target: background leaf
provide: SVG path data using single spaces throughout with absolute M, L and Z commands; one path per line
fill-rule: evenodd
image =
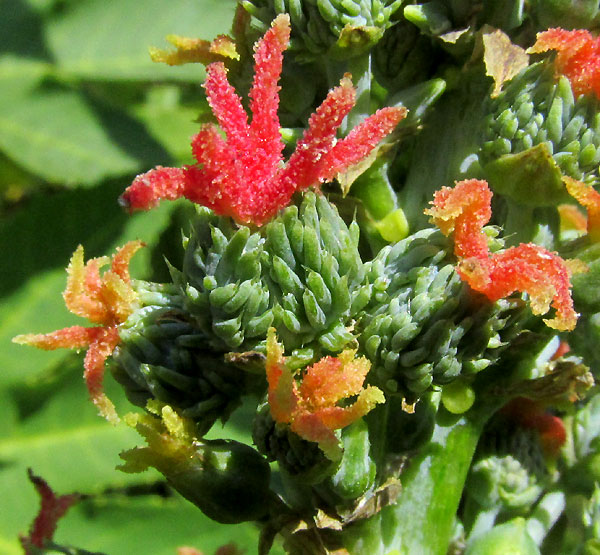
M 201 3 L 193 0 L 145 0 L 142 6 L 138 0 L 82 0 L 70 5 L 66 13 L 52 19 L 46 28 L 47 45 L 60 70 L 81 79 L 93 79 L 190 80 L 201 84 L 204 77 L 203 65 L 195 64 L 172 68 L 162 64 L 152 64 L 147 51 L 150 46 L 162 46 L 166 44 L 164 37 L 169 34 L 203 38 L 214 38 L 216 34 L 229 31 L 235 3 L 231 1 L 205 0 Z

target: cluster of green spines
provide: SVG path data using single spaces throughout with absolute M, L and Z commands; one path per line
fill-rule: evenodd
M 266 226 L 265 265 L 268 270 L 267 277 L 273 297 L 273 310 L 277 331 L 287 348 L 295 349 L 303 346 L 336 353 L 343 349 L 354 338 L 349 329 L 353 320 L 370 300 L 372 287 L 366 280 L 367 269 L 360 256 L 358 248 L 359 228 L 355 221 L 348 227 L 338 214 L 336 209 L 324 196 L 311 193 L 305 195 L 299 211 L 295 206 L 289 207 L 276 219 Z
M 347 226 L 338 214 L 336 208 L 322 195 L 307 192 L 300 207 L 291 206 L 257 232 L 245 226 L 234 227 L 228 219 L 215 217 L 208 209 L 199 208 L 190 238 L 184 241 L 186 250 L 182 272 L 173 269 L 173 277 L 181 292 L 188 310 L 214 350 L 221 351 L 262 349 L 268 326 L 275 326 L 280 339 L 299 361 L 308 362 L 320 351 L 338 352 L 354 338 L 349 329 L 353 318 L 370 301 L 371 287 L 366 281 L 366 268 L 358 252 L 359 229 L 355 222 Z
M 146 306 L 133 313 L 119 330 L 121 341 L 113 355 L 112 374 L 123 385 L 130 401 L 136 405 L 144 407 L 149 399 L 155 399 L 178 408 L 183 415 L 196 421 L 203 430 L 207 430 L 219 418 L 227 416 L 239 402 L 240 396 L 246 391 L 247 373 L 223 362 L 222 357 L 211 357 L 206 351 L 207 343 L 205 335 L 193 324 L 179 302 L 173 302 L 176 297 L 170 297 L 170 303 Z
M 529 509 L 533 503 L 537 500 L 542 492 L 542 486 L 535 475 L 529 472 L 519 460 L 511 455 L 493 455 L 477 461 L 471 468 L 469 480 L 469 493 L 484 507 L 501 506 L 507 510 L 522 510 Z
M 198 326 L 206 335 L 213 349 L 222 352 L 247 348 L 251 342 L 263 339 L 273 320 L 269 291 L 262 279 L 263 271 L 262 257 L 264 244 L 264 237 L 244 226 L 235 227 L 230 220 L 218 217 L 208 209 L 199 206 L 189 238 L 184 239 L 185 252 L 182 271 L 172 270 L 174 281 L 179 287 L 185 300 L 185 307 L 194 318 Z
M 266 456 L 269 461 L 276 461 L 280 467 L 291 476 L 310 482 L 319 481 L 329 474 L 332 466 L 331 461 L 327 459 L 316 443 L 307 441 L 290 431 L 288 426 L 276 423 L 272 418 L 268 404 L 264 403 L 258 409 L 253 422 L 253 429 L 252 433 L 253 441 L 259 452 Z
M 391 17 L 405 0 L 244 0 L 241 5 L 260 22 L 261 31 L 265 30 L 277 14 L 286 13 L 290 15 L 292 27 L 292 45 L 309 57 L 327 52 L 338 40 L 345 27 L 372 27 L 384 30 L 392 25 Z
M 506 341 L 520 330 L 521 303 L 502 300 L 496 303 L 473 304 L 470 291 L 448 260 L 447 240 L 437 230 L 423 230 L 402 241 L 383 249 L 371 264 L 369 278 L 374 288 L 373 298 L 359 322 L 359 341 L 362 349 L 373 364 L 371 379 L 389 393 L 400 393 L 418 397 L 432 385 L 448 383 L 459 376 L 477 373 L 494 363 Z
M 593 95 L 583 95 L 575 99 L 568 79 L 563 76 L 555 80 L 551 65 L 541 62 L 530 66 L 513 79 L 499 96 L 491 101 L 489 112 L 485 125 L 485 139 L 479 156 L 484 164 L 507 154 L 519 153 L 543 143 L 562 171 L 571 177 L 593 183 L 598 180 L 598 166 L 600 162 L 600 115 L 597 101 Z

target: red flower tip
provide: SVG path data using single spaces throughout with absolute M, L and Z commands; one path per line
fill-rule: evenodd
M 74 326 L 46 334 L 25 334 L 13 338 L 13 342 L 50 350 L 61 348 L 88 349 L 84 361 L 84 377 L 91 399 L 104 417 L 115 424 L 119 420 L 113 404 L 105 395 L 102 388 L 105 361 L 119 343 L 118 325 L 125 321 L 134 309 L 137 296 L 130 283 L 129 264 L 131 258 L 144 244 L 140 241 L 131 241 L 117 250 L 111 261 L 108 257 L 93 258 L 84 264 L 83 246 L 79 246 L 73 255 L 67 270 L 68 275 L 67 286 L 63 294 L 67 308 L 73 313 L 86 318 L 99 326 L 93 327 Z M 110 268 L 101 275 L 100 268 L 109 264 Z
M 30 529 L 28 536 L 20 536 L 20 541 L 26 555 L 37 553 L 39 549 L 44 549 L 46 542 L 51 541 L 56 530 L 58 521 L 68 510 L 68 509 L 80 499 L 80 495 L 76 494 L 57 496 L 45 480 L 34 474 L 30 468 L 28 472 L 29 479 L 33 484 L 40 498 L 40 509 Z
M 339 442 L 333 430 L 345 427 L 366 414 L 379 403 L 385 402 L 384 394 L 377 387 L 371 386 L 363 388 L 363 383 L 370 368 L 370 362 L 364 357 L 355 358 L 356 351 L 346 350 L 337 357 L 324 357 L 306 370 L 299 386 L 292 371 L 286 366 L 282 348 L 277 341 L 274 328 L 270 328 L 267 337 L 267 360 L 266 369 L 268 384 L 268 399 L 273 419 L 277 422 L 290 425 L 291 430 L 307 441 L 316 442 L 328 458 L 335 460 L 341 455 Z M 338 402 L 356 395 L 357 397 L 353 404 L 339 407 Z
M 490 254 L 483 228 L 491 216 L 491 192 L 485 181 L 472 179 L 457 183 L 454 188 L 444 187 L 435 194 L 432 208 L 425 211 L 446 236 L 454 232 L 455 254 L 459 260 L 458 271 L 462 278 L 475 290 L 487 296 L 490 300 L 495 301 L 518 291 L 528 293 L 533 314 L 545 314 L 551 306 L 556 310 L 555 318 L 544 320 L 548 326 L 561 331 L 571 330 L 575 327 L 577 319 L 570 293 L 571 266 L 559 256 L 535 244 L 522 244 L 494 254 Z
M 600 39 L 593 37 L 588 30 L 566 30 L 559 28 L 552 28 L 538 34 L 536 42 L 527 52 L 532 53 L 539 53 L 551 50 L 557 51 L 555 65 L 557 73 L 565 75 L 571 83 L 573 91 L 576 96 L 593 92 L 600 98 Z
M 600 241 L 600 194 L 590 185 L 567 176 L 563 176 L 563 180 L 570 195 L 574 197 L 587 211 L 587 223 L 586 227 L 588 235 L 592 242 L 596 242 Z
M 488 247 L 486 238 L 482 231 L 483 227 L 488 223 L 491 217 L 491 205 L 492 193 L 486 181 L 471 179 L 455 183 L 455 188 L 443 187 L 435 193 L 432 208 L 425 210 L 425 214 L 430 215 L 432 223 L 438 226 L 446 236 L 454 231 L 455 249 L 456 255 L 460 258 L 474 257 L 479 258 L 486 258 L 488 254 Z
M 385 108 L 372 115 L 343 139 L 336 141 L 336 133 L 344 118 L 355 104 L 355 92 L 349 77 L 342 79 L 340 86 L 330 91 L 323 103 L 309 119 L 309 126 L 289 161 L 284 165 L 282 155 L 283 147 L 278 116 L 279 94 L 278 81 L 281 73 L 284 51 L 289 44 L 290 30 L 289 15 L 282 14 L 277 17 L 265 35 L 255 46 L 255 76 L 249 96 L 252 119 L 250 123 L 240 99 L 228 81 L 224 64 L 217 62 L 208 66 L 205 88 L 210 106 L 225 136 L 213 125 L 204 125 L 192 141 L 192 150 L 198 164 L 180 168 L 157 168 L 137 177 L 120 199 L 131 210 L 152 208 L 161 199 L 171 200 L 182 197 L 211 208 L 218 214 L 231 217 L 240 223 L 262 225 L 289 203 L 294 192 L 318 186 L 367 156 L 379 141 L 391 132 L 406 113 L 405 108 Z
M 552 357 L 551 360 L 556 360 L 562 357 L 571 351 L 570 345 L 566 341 L 562 340 L 564 341 L 560 341 L 559 345 Z
M 523 397 L 519 397 L 509 402 L 501 411 L 505 416 L 523 428 L 537 430 L 544 453 L 548 456 L 555 457 L 559 454 L 560 449 L 566 440 L 566 431 L 563 421 L 558 417 L 545 410 L 544 407 L 537 402 Z

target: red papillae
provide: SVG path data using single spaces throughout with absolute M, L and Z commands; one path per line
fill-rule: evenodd
M 130 284 L 129 263 L 136 251 L 144 245 L 141 241 L 131 241 L 117 251 L 111 260 L 107 257 L 91 259 L 84 265 L 83 250 L 81 246 L 76 250 L 67 269 L 68 276 L 66 289 L 63 294 L 67 308 L 73 313 L 86 318 L 99 326 L 91 327 L 74 326 L 46 334 L 28 334 L 15 337 L 13 341 L 47 350 L 62 348 L 80 349 L 88 348 L 84 361 L 84 377 L 91 399 L 104 417 L 113 422 L 117 422 L 118 418 L 113 405 L 103 392 L 102 385 L 105 361 L 119 343 L 118 325 L 125 321 L 132 311 L 137 297 Z M 110 263 L 110 268 L 101 275 L 100 268 Z
M 456 183 L 455 188 L 443 187 L 434 194 L 433 209 L 429 209 L 424 212 L 432 217 L 433 223 L 437 225 L 444 234 L 448 235 L 454 230 L 455 244 L 455 254 L 460 258 L 487 258 L 489 251 L 486 238 L 481 231 L 491 218 L 491 205 L 492 193 L 485 181 L 472 179 Z
M 57 496 L 50 487 L 45 480 L 35 475 L 29 470 L 29 479 L 33 483 L 40 498 L 40 509 L 33 523 L 29 532 L 29 536 L 21 536 L 20 540 L 26 555 L 38 550 L 34 548 L 43 549 L 47 541 L 51 541 L 56 530 L 57 524 L 59 520 L 67 511 L 70 507 L 80 499 L 79 494 L 73 494 Z
M 282 348 L 277 342 L 274 329 L 270 329 L 267 338 L 267 360 L 266 369 L 268 384 L 268 398 L 272 417 L 277 422 L 290 425 L 291 430 L 307 441 L 316 442 L 326 455 L 332 459 L 337 459 L 341 453 L 334 430 L 345 427 L 366 414 L 377 404 L 384 402 L 384 395 L 378 388 L 371 386 L 363 389 L 363 383 L 371 365 L 365 357 L 355 358 L 355 351 L 346 350 L 337 357 L 324 357 L 306 370 L 299 387 L 292 371 L 287 368 Z M 338 406 L 339 402 L 357 394 L 356 400 L 349 406 Z
M 544 314 L 552 306 L 556 311 L 555 317 L 545 321 L 548 326 L 560 330 L 570 330 L 575 327 L 577 319 L 570 293 L 570 272 L 564 260 L 540 246 L 530 243 L 517 246 L 498 253 L 490 254 L 483 228 L 491 216 L 491 192 L 486 182 L 472 179 L 460 182 L 453 188 L 444 187 L 435 194 L 432 208 L 425 211 L 432 217 L 432 221 L 447 235 L 454 231 L 455 253 L 459 260 L 458 271 L 462 278 L 475 290 L 487 296 L 490 300 L 495 301 L 518 291 L 527 293 L 530 297 L 532 311 L 536 314 Z
M 600 98 L 600 42 L 598 38 L 594 38 L 588 30 L 566 30 L 559 28 L 554 28 L 537 34 L 536 43 L 529 49 L 529 53 L 539 53 L 551 50 L 557 51 L 556 62 L 556 72 L 565 75 L 571 83 L 573 91 L 576 96 L 592 92 Z
M 309 127 L 287 164 L 283 165 L 283 145 L 277 113 L 279 103 L 278 82 L 282 67 L 283 53 L 289 42 L 290 28 L 288 15 L 280 15 L 255 47 L 255 78 L 250 92 L 252 119 L 250 125 L 240 99 L 227 80 L 225 66 L 219 62 L 208 66 L 205 88 L 211 108 L 227 138 L 223 139 L 214 125 L 204 125 L 192 141 L 192 150 L 198 164 L 180 169 L 159 167 L 137 177 L 123 195 L 121 200 L 132 210 L 152 208 L 161 199 L 172 200 L 181 196 L 210 208 L 220 215 L 230 216 L 240 223 L 262 225 L 289 203 L 294 192 L 317 186 L 364 158 L 384 136 L 390 133 L 407 112 L 404 108 L 387 108 L 378 111 L 336 144 L 336 133 L 343 120 L 355 104 L 355 92 L 348 77 L 343 78 L 340 86 L 330 91 L 325 100 L 309 120 Z

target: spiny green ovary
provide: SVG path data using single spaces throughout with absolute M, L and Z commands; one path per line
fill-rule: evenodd
M 228 415 L 238 403 L 240 397 L 246 390 L 246 376 L 244 372 L 223 362 L 222 357 L 212 357 L 206 350 L 206 337 L 188 321 L 188 317 L 181 307 L 181 300 L 175 295 L 166 295 L 160 303 L 159 295 L 153 294 L 156 304 L 146 306 L 134 313 L 119 330 L 121 341 L 113 356 L 112 374 L 124 387 L 130 402 L 143 407 L 149 399 L 153 398 L 176 407 L 183 415 L 196 421 L 206 431 L 217 418 Z
M 308 193 L 299 208 L 292 206 L 259 231 L 251 232 L 246 226 L 235 229 L 224 219 L 217 218 L 207 209 L 199 209 L 191 236 L 186 242 L 186 251 L 182 272 L 173 271 L 174 280 L 180 289 L 187 309 L 207 336 L 212 347 L 221 351 L 261 349 L 269 326 L 275 326 L 280 339 L 299 361 L 312 359 L 316 351 L 338 352 L 353 339 L 350 327 L 354 317 L 370 299 L 371 286 L 366 282 L 366 267 L 358 253 L 358 227 L 356 223 L 347 226 L 324 196 Z
M 509 454 L 502 456 L 491 456 L 481 460 L 473 465 L 470 476 L 470 487 L 472 494 L 482 506 L 487 507 L 501 505 L 508 509 L 527 509 L 535 502 L 542 492 L 542 486 L 538 481 L 535 475 L 529 473 L 525 467 L 515 458 Z
M 173 280 L 181 291 L 185 307 L 205 334 L 212 348 L 218 351 L 235 350 L 251 338 L 264 338 L 268 327 L 272 324 L 273 316 L 270 306 L 270 292 L 263 282 L 261 257 L 265 241 L 260 235 L 243 226 L 237 229 L 226 219 L 217 217 L 208 209 L 199 207 L 190 238 L 184 240 L 185 252 L 182 273 L 172 269 Z
M 321 54 L 329 49 L 338 39 L 343 29 L 348 25 L 354 27 L 364 26 L 385 29 L 389 27 L 392 23 L 390 19 L 392 15 L 402 4 L 404 0 L 246 0 L 241 3 L 246 10 L 258 20 L 266 29 L 276 14 L 285 13 L 290 14 L 292 26 L 292 43 L 296 42 L 296 48 L 302 49 L 308 54 Z
M 496 361 L 503 347 L 521 329 L 523 306 L 519 301 L 501 300 L 495 303 L 472 299 L 468 288 L 449 263 L 446 239 L 436 230 L 424 230 L 392 246 L 384 248 L 374 260 L 368 277 L 373 282 L 375 291 L 357 326 L 361 348 L 374 365 L 369 379 L 389 393 L 397 392 L 416 398 L 434 384 L 446 384 L 460 375 L 477 373 Z
M 479 154 L 483 165 L 506 154 L 521 152 L 544 142 L 550 153 L 563 172 L 571 177 L 593 183 L 598 180 L 598 165 L 600 161 L 600 114 L 597 101 L 593 95 L 584 95 L 575 100 L 568 79 L 563 76 L 556 82 L 551 65 L 540 63 L 531 66 L 522 72 L 510 82 L 496 99 L 491 100 L 489 115 L 485 124 L 485 141 Z
M 275 461 L 292 476 L 301 476 L 312 481 L 322 479 L 329 474 L 332 469 L 332 464 L 325 456 L 316 443 L 307 441 L 290 431 L 288 426 L 278 424 L 273 420 L 268 404 L 264 403 L 257 411 L 253 424 L 252 437 L 254 443 L 259 451 L 266 456 L 269 461 Z

